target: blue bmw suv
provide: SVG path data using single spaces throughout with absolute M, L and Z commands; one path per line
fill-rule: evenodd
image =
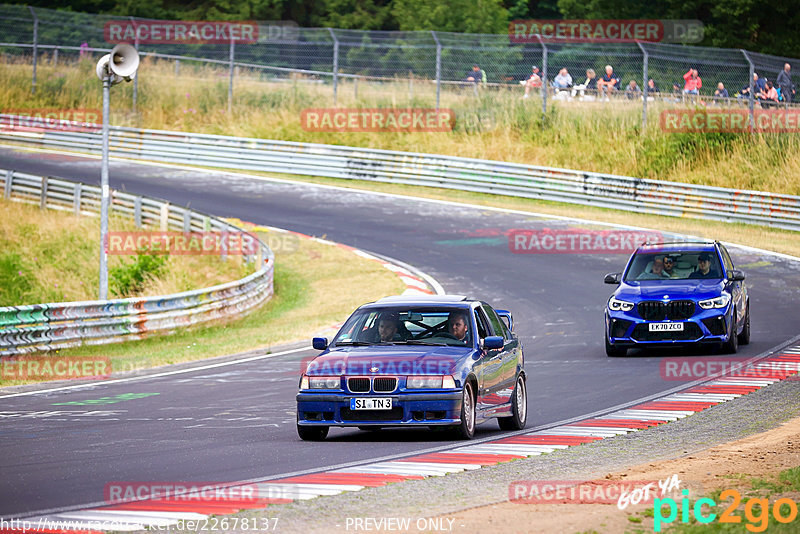
M 639 348 L 704 344 L 715 345 L 730 353 L 736 353 L 739 344 L 748 344 L 750 339 L 750 309 L 744 273 L 735 269 L 727 249 L 719 242 L 649 243 L 641 246 L 632 254 L 623 273 L 610 273 L 605 276 L 605 283 L 620 285 L 607 302 L 605 313 L 605 346 L 607 355 L 611 357 L 625 356 L 629 348 Z

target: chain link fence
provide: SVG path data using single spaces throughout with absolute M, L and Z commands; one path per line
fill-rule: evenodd
M 429 31 L 403 32 L 346 30 L 327 28 L 300 28 L 284 22 L 258 22 L 258 37 L 253 42 L 184 44 L 132 42 L 142 55 L 174 62 L 176 77 L 186 65 L 215 65 L 229 78 L 228 107 L 235 102 L 234 79 L 239 76 L 277 82 L 298 81 L 323 86 L 331 91 L 331 104 L 336 106 L 344 90 L 358 100 L 359 88 L 368 88 L 379 94 L 390 82 L 405 89 L 413 105 L 440 105 L 443 92 L 489 96 L 511 91 L 523 97 L 522 83 L 530 76 L 532 66 L 538 66 L 547 90 L 534 90 L 545 114 L 549 100 L 595 100 L 598 94 L 579 90 L 591 68 L 600 80 L 608 64 L 622 80 L 610 98 L 641 101 L 643 126 L 648 120 L 648 102 L 709 103 L 716 105 L 749 107 L 750 111 L 759 107 L 758 87 L 748 91 L 754 74 L 774 82 L 784 63 L 797 64 L 796 60 L 739 50 L 656 43 L 512 43 L 508 35 L 470 34 Z M 25 6 L 0 4 L 1 51 L 4 57 L 33 64 L 32 92 L 36 91 L 37 62 L 45 58 L 50 64 L 76 60 L 79 56 L 108 52 L 112 43 L 107 42 L 103 27 L 114 21 L 135 25 L 153 21 L 132 18 L 67 12 Z M 684 74 L 696 68 L 703 83 L 698 95 L 684 94 Z M 572 77 L 573 87 L 566 91 L 552 88 L 554 76 L 565 67 Z M 476 63 L 479 67 L 476 83 L 466 81 Z M 720 83 L 729 96 L 714 95 Z M 136 109 L 137 90 L 134 85 L 132 108 Z

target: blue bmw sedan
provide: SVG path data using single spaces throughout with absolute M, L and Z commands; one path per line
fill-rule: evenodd
M 641 245 L 631 256 L 624 271 L 606 275 L 605 283 L 620 285 L 607 302 L 605 313 L 605 346 L 608 357 L 625 356 L 629 348 L 707 344 L 715 345 L 730 353 L 736 353 L 739 344 L 748 344 L 750 339 L 750 308 L 744 272 L 736 269 L 726 248 L 720 242 L 705 242 L 695 243 L 680 242 Z
M 454 295 L 432 296 L 388 297 L 360 307 L 350 316 L 330 343 L 326 338 L 314 338 L 313 347 L 323 352 L 310 362 L 301 377 L 297 397 L 297 431 L 302 440 L 323 440 L 332 426 L 373 430 L 388 426 L 448 427 L 461 439 L 473 438 L 476 424 L 495 418 L 501 428 L 511 430 L 525 428 L 527 413 L 527 393 L 522 346 L 513 331 L 513 317 L 508 311 L 494 309 L 485 302 Z

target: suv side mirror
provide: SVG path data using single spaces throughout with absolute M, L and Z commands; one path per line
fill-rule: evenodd
M 327 338 L 322 338 L 316 337 L 312 339 L 312 347 L 317 350 L 325 350 L 328 346 L 328 342 Z
M 623 273 L 610 273 L 605 275 L 604 279 L 604 283 L 609 284 L 620 284 L 621 278 L 621 274 Z
M 730 271 L 729 275 L 729 279 L 733 281 L 744 281 L 745 279 L 745 274 L 740 270 L 734 269 Z

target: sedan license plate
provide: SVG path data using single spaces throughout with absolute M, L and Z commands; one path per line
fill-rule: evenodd
M 350 398 L 350 410 L 392 410 L 392 398 Z
M 683 331 L 684 324 L 680 322 L 675 323 L 649 323 L 649 332 L 670 331 Z

